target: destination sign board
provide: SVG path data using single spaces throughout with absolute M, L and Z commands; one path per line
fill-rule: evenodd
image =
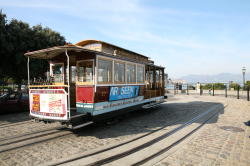
M 139 86 L 115 86 L 110 88 L 109 101 L 113 101 L 118 100 L 131 98 L 136 97 L 138 96 L 139 88 Z

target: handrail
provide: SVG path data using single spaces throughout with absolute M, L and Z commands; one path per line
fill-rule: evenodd
M 28 87 L 30 88 L 41 87 L 68 87 L 68 85 L 29 85 Z

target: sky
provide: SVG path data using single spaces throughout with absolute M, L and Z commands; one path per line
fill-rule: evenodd
M 170 78 L 179 78 L 186 75 L 193 74 L 202 74 L 211 75 L 221 73 L 228 73 L 241 74 L 241 70 L 244 65 L 250 73 L 250 0 L 140 0 L 52 0 L 13 0 L 9 1 L 5 0 L 0 0 L 0 8 L 7 16 L 8 20 L 14 18 L 29 23 L 31 26 L 39 24 L 45 27 L 49 27 L 54 30 L 60 33 L 66 38 L 67 42 L 76 43 L 81 40 L 90 39 L 101 40 L 139 53 L 149 57 L 154 60 L 156 65 L 164 66 Z

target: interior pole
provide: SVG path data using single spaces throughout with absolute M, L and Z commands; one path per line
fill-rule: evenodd
M 68 80 L 67 82 L 68 86 L 68 115 L 70 120 L 70 85 L 69 81 L 70 83 L 69 70 L 69 57 L 67 52 L 67 48 L 65 51 L 65 54 L 67 58 L 67 74 L 66 72 L 67 75 L 66 76 Z
M 28 56 L 27 64 L 28 78 L 28 89 L 30 85 L 30 78 L 29 65 L 29 58 Z

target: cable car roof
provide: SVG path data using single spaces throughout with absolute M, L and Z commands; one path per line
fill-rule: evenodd
M 126 51 L 127 52 L 146 58 L 148 58 L 148 57 L 137 53 L 123 48 L 117 46 L 109 43 L 98 40 L 83 40 L 73 45 L 73 44 L 66 45 L 62 46 L 58 46 L 45 49 L 43 49 L 35 51 L 25 53 L 24 55 L 29 57 L 43 59 L 50 59 L 63 52 L 64 52 L 66 48 L 69 51 L 85 51 L 83 50 L 87 51 L 92 50 L 85 47 L 83 46 L 86 46 L 90 44 L 104 44 L 112 47 L 115 48 Z M 96 52 L 95 50 L 92 51 Z
M 96 43 L 105 44 L 113 47 L 116 48 L 123 50 L 127 52 L 128 52 L 138 55 L 136 56 L 141 56 L 147 58 L 148 58 L 148 57 L 138 53 L 132 51 L 118 46 L 108 43 L 103 41 L 90 39 L 91 40 L 83 40 L 75 44 L 75 45 L 79 46 L 83 46 L 81 47 L 88 45 L 88 44 L 92 44 Z
M 134 52 L 117 46 L 101 41 L 97 40 L 84 40 L 82 41 L 75 44 L 76 45 L 70 44 L 62 46 L 57 46 L 49 48 L 39 50 L 25 53 L 24 55 L 31 58 L 40 59 L 52 59 L 58 55 L 62 54 L 63 53 L 67 50 L 69 53 L 69 51 L 82 52 L 90 52 L 98 54 L 106 55 L 107 56 L 111 56 L 111 54 L 100 51 L 93 50 L 83 47 L 89 44 L 99 43 L 101 44 L 105 44 L 125 51 L 128 52 L 135 54 L 135 55 L 147 58 L 149 58 L 145 56 Z M 157 66 L 153 64 L 152 61 L 148 59 L 148 63 L 145 63 L 151 66 Z M 163 68 L 165 67 L 158 66 L 156 67 Z M 126 58 L 121 58 L 124 59 L 128 59 Z M 132 60 L 131 58 L 130 61 Z M 118 58 L 117 56 L 116 58 Z
M 65 50 L 70 51 L 74 51 L 78 52 L 85 51 L 92 51 L 75 45 L 66 45 L 64 46 L 57 46 L 45 49 L 43 49 L 35 51 L 25 53 L 24 55 L 28 57 L 39 59 L 51 59 L 56 56 L 60 54 L 65 52 Z

